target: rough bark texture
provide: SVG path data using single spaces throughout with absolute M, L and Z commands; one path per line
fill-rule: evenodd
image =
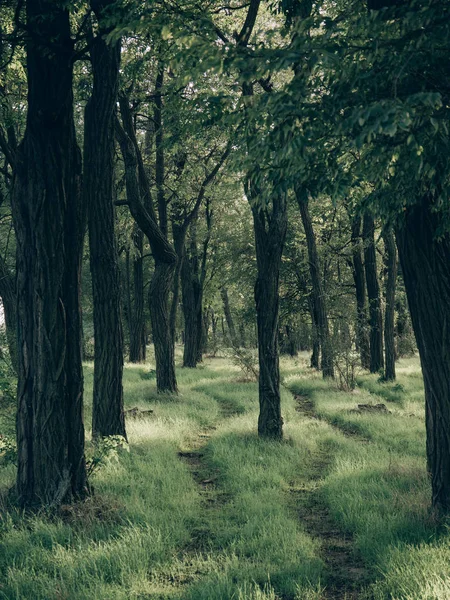
M 377 271 L 376 255 L 374 234 L 375 228 L 373 216 L 365 212 L 363 220 L 363 229 L 364 251 L 366 280 L 369 308 L 370 342 L 370 370 L 373 374 L 379 371 L 384 367 L 383 352 L 383 332 L 382 315 L 379 286 Z
M 395 342 L 395 297 L 397 274 L 397 252 L 394 235 L 392 229 L 385 229 L 383 232 L 383 237 L 385 248 L 385 264 L 387 273 L 385 293 L 386 301 L 384 328 L 385 356 L 385 378 L 388 382 L 396 379 L 395 364 L 396 355 Z
M 407 209 L 403 221 L 396 230 L 397 243 L 411 315 L 414 330 L 420 355 L 425 388 L 428 469 L 431 475 L 432 487 L 432 501 L 437 510 L 448 513 L 450 509 L 450 324 L 449 317 L 450 295 L 450 239 L 448 234 L 439 241 L 434 238 L 441 223 L 439 213 L 433 212 L 431 202 L 425 197 L 420 203 Z
M 17 434 L 18 456 L 17 489 L 20 505 L 56 505 L 74 498 L 83 497 L 87 491 L 82 413 L 83 380 L 81 360 L 81 323 L 79 303 L 79 276 L 83 228 L 79 189 L 81 158 L 76 142 L 73 116 L 72 63 L 73 44 L 70 36 L 69 15 L 62 2 L 46 0 L 28 0 L 26 7 L 27 28 L 31 34 L 27 41 L 28 102 L 27 125 L 23 141 L 19 149 L 12 202 L 17 244 L 18 389 Z M 50 39 L 56 47 L 50 52 L 47 44 Z
M 93 293 L 93 307 L 95 348 L 92 429 L 94 436 L 126 435 L 123 407 L 123 338 L 121 316 L 120 285 L 120 275 L 114 225 L 113 185 L 114 169 L 114 115 L 117 98 L 120 57 L 120 42 L 107 43 L 105 37 L 110 30 L 104 28 L 102 21 L 108 8 L 112 4 L 112 0 L 91 0 L 91 5 L 99 22 L 99 30 L 91 45 L 91 58 L 93 73 L 93 90 L 85 111 L 84 169 L 84 197 L 89 210 L 89 233 L 90 259 Z
M 272 199 L 272 209 L 270 213 L 257 205 L 258 198 L 250 194 L 254 224 L 257 267 L 257 280 L 255 286 L 255 296 L 257 317 L 258 337 L 259 371 L 259 399 L 260 411 L 258 421 L 258 432 L 260 436 L 276 439 L 282 439 L 282 421 L 280 401 L 280 383 L 278 337 L 279 291 L 279 275 L 283 250 L 287 227 L 287 202 L 284 196 L 274 195 Z
M 367 326 L 366 287 L 365 282 L 364 266 L 362 256 L 361 223 L 361 217 L 357 214 L 352 220 L 351 228 L 352 230 L 351 236 L 352 244 L 352 271 L 355 287 L 357 309 L 356 330 L 356 343 L 361 359 L 361 363 L 364 368 L 370 369 L 370 344 Z
M 175 371 L 175 365 L 174 346 L 172 342 L 170 334 L 169 294 L 173 283 L 173 277 L 175 269 L 175 263 L 167 263 L 156 260 L 154 274 L 151 281 L 149 289 L 149 301 L 153 339 L 155 347 L 155 358 L 157 367 L 156 374 L 158 392 L 164 392 L 177 393 L 177 383 Z
M 322 361 L 321 365 L 323 377 L 334 377 L 334 367 L 332 346 L 330 336 L 326 303 L 320 273 L 320 266 L 317 249 L 316 239 L 309 210 L 307 195 L 304 190 L 296 189 L 296 196 L 300 211 L 306 238 L 308 251 L 309 268 L 311 277 L 312 291 L 312 297 L 317 330 L 322 351 Z
M 130 362 L 135 363 L 145 362 L 146 356 L 146 339 L 144 309 L 144 287 L 143 264 L 143 233 L 136 224 L 133 233 L 133 241 L 135 248 L 135 255 L 133 261 L 133 302 L 131 307 L 130 322 L 130 355 L 129 353 Z

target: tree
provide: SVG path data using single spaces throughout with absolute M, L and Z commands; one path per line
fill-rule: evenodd
M 174 351 L 171 334 L 168 302 L 170 289 L 177 261 L 177 255 L 156 221 L 156 216 L 151 201 L 143 202 L 146 198 L 151 199 L 150 190 L 137 144 L 127 98 L 122 97 L 120 103 L 123 126 L 117 118 L 115 130 L 123 158 L 125 171 L 127 198 L 126 202 L 134 219 L 149 241 L 155 263 L 155 270 L 150 284 L 149 295 L 149 302 L 153 336 L 155 347 L 157 386 L 159 392 L 177 392 L 177 385 L 175 372 Z
M 370 369 L 370 344 L 367 332 L 366 288 L 364 266 L 362 255 L 361 232 L 361 216 L 357 214 L 352 218 L 351 227 L 352 255 L 352 271 L 355 287 L 357 309 L 356 322 L 356 338 L 357 348 L 360 352 L 361 364 L 364 368 Z
M 17 249 L 18 382 L 17 438 L 18 452 L 17 494 L 21 505 L 56 505 L 73 498 L 83 497 L 87 492 L 82 411 L 83 381 L 81 358 L 81 318 L 79 300 L 79 281 L 83 231 L 83 208 L 80 197 L 81 158 L 75 137 L 72 87 L 73 47 L 67 3 L 47 0 L 28 0 L 26 4 L 28 107 L 26 130 L 18 151 L 12 203 Z
M 366 282 L 369 306 L 370 344 L 370 370 L 373 374 L 378 372 L 384 367 L 383 354 L 383 332 L 381 302 L 380 295 L 378 277 L 375 244 L 375 229 L 374 220 L 372 216 L 366 212 L 363 217 L 364 264 L 366 277 Z
M 324 379 L 327 377 L 334 378 L 334 372 L 333 355 L 329 329 L 325 297 L 322 284 L 315 235 L 309 211 L 307 193 L 305 189 L 296 188 L 296 197 L 300 211 L 307 242 L 309 265 L 312 287 L 312 299 L 314 322 L 317 331 L 322 354 L 321 367 Z
M 386 292 L 385 290 L 386 301 L 384 331 L 385 349 L 385 381 L 392 381 L 396 379 L 395 366 L 396 355 L 395 342 L 395 295 L 397 275 L 397 252 L 393 230 L 391 228 L 382 230 L 385 249 L 385 262 L 387 274 L 386 281 Z
M 111 15 L 112 0 L 91 0 L 91 6 L 98 20 L 98 33 L 91 43 L 90 51 L 93 74 L 93 90 L 85 112 L 84 165 L 84 190 L 85 202 L 89 209 L 89 240 L 93 295 L 95 347 L 93 413 L 92 430 L 94 436 L 120 435 L 126 437 L 123 407 L 123 387 L 122 383 L 123 361 L 123 339 L 120 297 L 120 275 L 114 225 L 113 187 L 114 169 L 114 115 L 117 98 L 120 57 L 120 41 L 109 43 L 106 38 L 113 28 L 106 24 Z

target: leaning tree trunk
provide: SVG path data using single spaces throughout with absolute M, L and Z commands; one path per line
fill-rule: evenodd
M 428 469 L 431 475 L 432 487 L 432 502 L 438 511 L 445 513 L 450 512 L 450 328 L 449 317 L 450 295 L 450 240 L 449 233 L 436 239 L 443 217 L 432 210 L 432 202 L 424 197 L 421 202 L 407 209 L 403 221 L 396 229 L 397 243 L 412 320 L 420 356 L 425 388 Z
M 352 271 L 355 287 L 357 309 L 356 324 L 356 344 L 360 354 L 362 367 L 370 369 L 370 343 L 367 328 L 366 297 L 366 289 L 364 271 L 364 266 L 362 257 L 361 238 L 361 217 L 357 215 L 353 218 L 351 226 L 352 230 L 351 234 L 352 248 Z
M 383 331 L 380 295 L 377 271 L 376 255 L 374 234 L 375 228 L 373 216 L 365 212 L 363 220 L 363 229 L 364 251 L 366 280 L 369 305 L 370 345 L 370 372 L 376 373 L 382 369 L 384 365 L 383 356 Z
M 249 198 L 252 202 L 252 211 L 254 224 L 257 267 L 257 280 L 255 286 L 255 295 L 257 318 L 259 366 L 259 399 L 260 411 L 258 421 L 258 432 L 260 436 L 276 439 L 282 439 L 282 421 L 280 399 L 280 385 L 278 333 L 279 299 L 279 277 L 282 255 L 287 227 L 287 202 L 284 195 L 274 195 L 272 199 L 273 207 L 270 215 L 256 204 L 258 198 Z
M 385 261 L 387 273 L 386 290 L 386 303 L 384 329 L 385 351 L 385 380 L 392 381 L 396 380 L 395 363 L 396 356 L 395 343 L 395 297 L 397 274 L 397 251 L 393 232 L 390 228 L 383 231 L 383 237 L 386 255 Z
M 149 289 L 149 302 L 153 336 L 155 347 L 156 375 L 158 392 L 177 392 L 177 387 L 175 371 L 174 348 L 171 338 L 170 317 L 168 304 L 169 292 L 171 288 L 177 261 L 177 255 L 158 225 L 150 206 L 145 206 L 141 201 L 141 195 L 138 174 L 138 161 L 136 147 L 131 137 L 116 118 L 116 133 L 124 160 L 127 195 L 127 203 L 134 219 L 149 240 L 155 262 L 155 268 Z M 121 112 L 126 123 L 126 113 Z
M 143 267 L 143 233 L 136 224 L 133 233 L 133 240 L 136 254 L 133 260 L 133 285 L 134 289 L 132 309 L 129 319 L 130 321 L 130 349 L 129 358 L 131 363 L 140 363 L 145 361 L 146 357 L 146 343 L 145 328 L 144 305 L 144 290 Z
M 120 298 L 120 276 L 114 226 L 113 186 L 115 141 L 114 122 L 117 98 L 120 57 L 120 42 L 108 43 L 105 37 L 111 30 L 104 27 L 102 22 L 106 9 L 113 4 L 113 0 L 91 0 L 91 5 L 99 21 L 99 31 L 91 46 L 91 58 L 94 82 L 92 94 L 85 111 L 84 172 L 84 193 L 89 212 L 89 232 L 90 254 L 93 294 L 94 335 L 95 342 L 94 357 L 94 382 L 92 428 L 93 436 L 126 435 L 123 406 L 123 340 Z
M 73 44 L 70 31 L 69 12 L 61 3 L 48 0 L 28 0 L 26 7 L 27 31 L 32 32 L 27 41 L 28 108 L 26 132 L 19 150 L 12 202 L 17 249 L 18 387 L 17 432 L 18 460 L 17 489 L 20 505 L 56 505 L 74 498 L 83 497 L 87 492 L 82 411 L 83 380 L 81 358 L 81 325 L 79 301 L 79 277 L 83 226 L 79 189 L 81 162 L 76 140 L 73 115 L 72 60 Z M 52 39 L 52 50 L 46 45 Z
M 296 188 L 296 196 L 300 211 L 303 225 L 307 242 L 309 265 L 312 287 L 312 297 L 318 334 L 322 351 L 322 361 L 321 366 L 324 379 L 327 377 L 334 378 L 334 372 L 333 353 L 329 330 L 328 318 L 324 293 L 320 273 L 320 268 L 315 235 L 309 210 L 307 194 L 305 190 Z

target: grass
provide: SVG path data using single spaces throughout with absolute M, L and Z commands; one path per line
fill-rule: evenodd
M 24 515 L 5 504 L 0 517 L 0 598 L 11 600 L 119 600 L 317 600 L 327 597 L 333 578 L 321 531 L 315 531 L 303 516 L 316 506 L 324 510 L 343 536 L 351 535 L 353 555 L 367 566 L 359 597 L 376 599 L 444 600 L 450 597 L 450 585 L 447 573 L 450 556 L 450 535 L 437 527 L 429 507 L 430 488 L 426 474 L 422 383 L 417 359 L 399 362 L 397 384 L 386 384 L 369 375 L 359 377 L 356 393 L 343 393 L 308 369 L 305 355 L 296 360 L 282 359 L 284 386 L 282 392 L 285 440 L 280 443 L 259 440 L 255 432 L 258 412 L 257 384 L 241 382 L 240 371 L 226 359 L 210 359 L 197 369 L 178 369 L 180 395 L 157 395 L 151 361 L 145 365 L 126 365 L 124 379 L 126 408 L 154 409 L 150 416 L 128 420 L 129 452 L 119 451 L 93 475 L 94 496 L 81 504 L 63 507 L 59 514 Z M 7 433 L 14 427 L 12 406 L 0 407 L 0 432 Z M 376 404 L 383 401 L 390 413 L 354 412 L 358 404 Z M 14 468 L 0 467 L 0 489 L 4 491 L 13 483 Z M 307 415 L 297 411 L 294 393 L 308 399 L 313 408 Z M 86 364 L 86 399 L 92 396 L 93 367 Z M 89 401 L 86 407 L 86 424 L 90 419 Z

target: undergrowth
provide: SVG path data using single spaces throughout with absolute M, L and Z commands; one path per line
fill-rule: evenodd
M 0 598 L 15 600 L 129 600 L 319 600 L 326 597 L 330 574 L 322 553 L 322 540 L 299 519 L 299 506 L 324 506 L 343 536 L 352 536 L 354 557 L 360 557 L 366 566 L 368 583 L 360 591 L 360 598 L 421 600 L 450 598 L 448 571 L 450 537 L 446 530 L 438 529 L 429 505 L 430 489 L 425 467 L 423 388 L 417 359 L 401 360 L 398 366 L 398 383 L 383 383 L 374 376 L 359 375 L 355 392 L 343 392 L 308 369 L 306 354 L 296 359 L 283 359 L 282 403 L 286 437 L 282 443 L 262 441 L 255 435 L 258 411 L 257 384 L 243 381 L 239 368 L 225 358 L 210 359 L 196 369 L 178 369 L 180 395 L 156 395 L 153 362 L 125 366 L 125 407 L 154 412 L 127 418 L 129 452 L 116 447 L 94 448 L 87 430 L 87 451 L 92 465 L 91 482 L 95 493 L 83 503 L 63 506 L 59 512 L 25 515 L 7 503 L 6 491 L 14 482 L 15 464 L 5 461 L 0 467 L 0 489 L 3 495 L 0 517 Z M 13 435 L 13 411 L 9 402 L 0 404 L 0 433 L 7 437 Z M 89 425 L 93 370 L 90 363 L 85 365 L 87 402 L 85 420 Z M 197 475 L 178 454 L 192 451 L 198 456 Z M 308 414 L 297 410 L 295 396 L 307 398 L 312 407 Z M 372 405 L 384 403 L 386 412 L 360 410 L 357 405 Z

